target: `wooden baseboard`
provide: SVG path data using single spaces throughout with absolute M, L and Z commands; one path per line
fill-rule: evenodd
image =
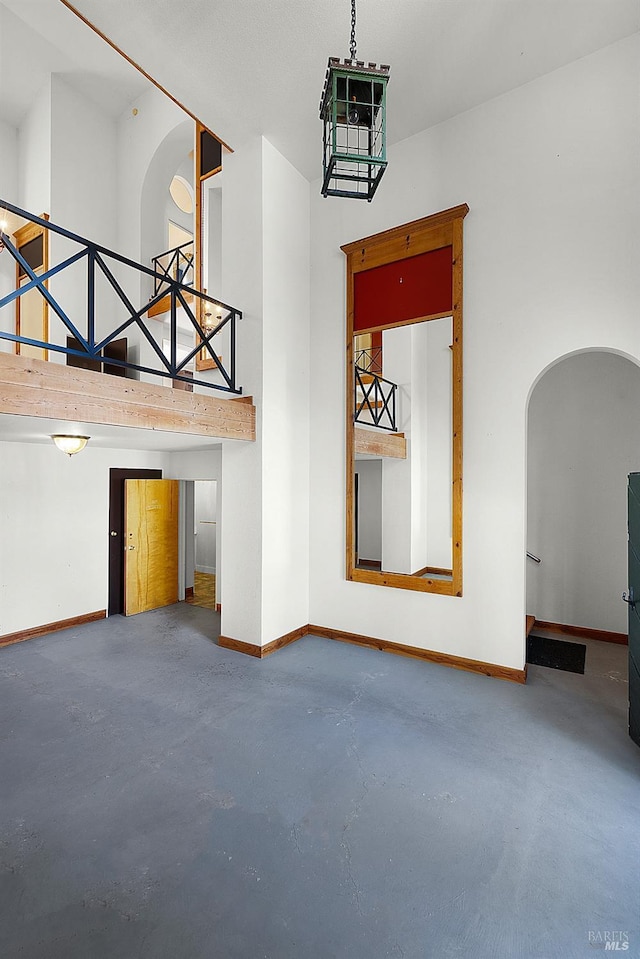
M 194 587 L 185 587 L 185 599 L 188 599 L 193 598 L 194 594 Z
M 221 604 L 216 604 L 215 610 L 217 613 L 221 613 Z
M 106 609 L 93 612 L 47 624 L 7 634 L 0 635 L 0 647 L 6 646 L 25 641 L 40 636 L 92 622 L 106 618 Z
M 421 577 L 427 574 L 441 575 L 446 576 L 453 576 L 453 569 L 428 566 L 426 566 L 412 573 L 413 576 L 419 576 Z
M 311 634 L 340 641 L 368 647 L 412 658 L 416 658 L 466 671 L 477 673 L 522 684 L 526 683 L 526 667 L 521 670 L 425 649 L 405 645 L 358 634 L 345 632 L 311 624 L 308 628 Z
M 258 658 L 262 658 L 262 647 L 258 645 L 249 643 L 221 635 L 217 639 L 217 644 L 221 647 L 246 654 Z
M 307 635 L 313 635 L 372 648 L 412 658 L 416 658 L 459 669 L 519 683 L 526 683 L 526 667 L 521 670 L 397 643 L 359 634 L 355 634 L 316 625 L 304 625 L 263 646 L 249 643 L 220 635 L 217 643 L 222 647 L 261 659 Z M 105 618 L 107 610 L 103 609 L 87 614 L 0 636 L 0 648 L 40 636 L 92 622 Z M 606 636 L 609 642 L 627 642 L 625 634 L 609 633 L 577 627 L 563 626 L 535 621 L 539 627 L 560 632 L 571 630 L 573 635 L 586 635 L 590 638 L 600 639 Z M 611 639 L 622 635 L 625 639 Z
M 261 659 L 307 635 L 310 631 L 310 627 L 307 624 L 282 636 L 263 646 L 244 642 L 227 637 L 221 635 L 218 639 L 218 645 L 224 648 L 231 649 Z
M 628 645 L 628 635 L 624 633 L 615 632 L 570 625 L 560 624 L 545 621 L 541 621 L 536 619 L 534 624 L 536 628 L 556 633 L 560 635 L 571 636 L 575 638 L 584 638 L 624 645 Z
M 525 619 L 526 631 L 526 636 L 528 637 L 535 623 L 535 617 L 531 615 L 526 615 Z
M 527 665 L 521 670 L 411 646 L 316 625 L 305 625 L 263 646 L 248 643 L 223 636 L 218 638 L 218 645 L 261 659 L 307 635 L 322 637 L 363 646 L 408 657 L 415 658 L 467 671 L 522 684 L 526 683 Z

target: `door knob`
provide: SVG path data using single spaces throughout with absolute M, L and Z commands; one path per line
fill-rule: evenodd
M 622 599 L 627 603 L 628 603 L 631 608 L 635 608 L 636 603 L 634 598 L 633 587 L 631 586 L 628 593 L 624 592 L 622 594 Z
M 112 530 L 110 533 L 110 534 L 112 537 L 116 537 L 118 535 L 117 531 Z

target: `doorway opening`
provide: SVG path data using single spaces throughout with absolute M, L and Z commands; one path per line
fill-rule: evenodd
M 527 552 L 526 612 L 535 619 L 531 635 L 539 645 L 572 647 L 558 650 L 559 654 L 579 652 L 573 644 L 582 644 L 582 669 L 540 660 L 529 654 L 528 663 L 583 673 L 591 685 L 600 681 L 608 688 L 615 689 L 622 704 L 627 697 L 627 608 L 621 597 L 627 583 L 627 475 L 640 467 L 640 455 L 633 441 L 636 413 L 640 399 L 640 370 L 633 360 L 612 351 L 590 350 L 564 356 L 541 373 L 530 394 L 527 417 Z
M 108 616 L 125 613 L 125 565 L 124 561 L 125 535 L 125 479 L 162 479 L 162 469 L 131 469 L 111 468 L 109 472 L 109 571 L 108 594 Z
M 640 370 L 634 362 L 616 353 L 595 350 L 565 356 L 544 372 L 532 390 L 528 405 L 527 450 L 527 550 L 542 562 L 527 560 L 527 611 L 539 621 L 619 633 L 626 632 L 626 606 L 619 600 L 627 578 L 627 542 L 626 495 L 628 474 L 640 468 L 640 455 L 633 440 L 640 393 Z
M 219 541 L 219 524 L 218 483 L 214 480 L 198 480 L 185 483 L 185 600 L 191 604 L 220 612 Z

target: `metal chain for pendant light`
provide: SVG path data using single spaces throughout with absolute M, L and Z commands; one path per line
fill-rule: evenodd
M 352 60 L 356 60 L 356 38 L 355 34 L 356 28 L 356 0 L 351 0 L 351 30 L 350 55 Z

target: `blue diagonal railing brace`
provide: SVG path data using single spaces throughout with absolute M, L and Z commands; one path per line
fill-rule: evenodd
M 0 200 L 0 208 L 67 240 L 79 245 L 83 248 L 38 276 L 7 234 L 0 230 L 0 249 L 7 249 L 28 281 L 0 299 L 0 309 L 9 306 L 27 293 L 37 289 L 51 309 L 78 343 L 72 347 L 0 330 L 0 338 L 76 357 L 91 358 L 101 363 L 170 378 L 212 389 L 239 394 L 243 391 L 236 384 L 236 321 L 243 316 L 239 310 L 182 282 L 186 274 L 193 267 L 193 255 L 185 252 L 186 243 L 167 254 L 172 254 L 167 268 L 154 257 L 158 270 L 151 269 L 101 245 L 80 236 L 50 221 L 32 214 L 4 200 Z M 84 335 L 47 286 L 48 281 L 87 257 L 86 276 L 86 331 Z M 135 326 L 150 345 L 160 364 L 155 368 L 104 355 L 105 348 L 131 326 Z M 99 305 L 96 284 L 96 266 L 100 271 L 126 311 L 126 319 L 100 340 L 96 342 L 96 323 Z M 108 264 L 107 259 L 153 279 L 154 295 L 137 310 Z M 146 315 L 151 308 L 168 298 L 170 345 L 168 358 L 147 324 Z M 213 360 L 213 372 L 220 377 L 222 382 L 200 379 L 185 373 L 185 368 L 202 350 Z M 193 331 L 195 346 L 188 351 L 186 358 L 178 360 L 178 308 L 182 309 Z M 214 306 L 220 314 L 227 313 L 213 329 L 201 326 L 198 317 L 205 304 Z M 228 329 L 228 364 L 223 363 L 212 341 L 224 331 Z M 201 304 L 195 312 L 188 303 L 189 298 Z M 170 275 L 175 265 L 176 279 Z
M 24 271 L 27 276 L 32 280 L 32 288 L 36 287 L 63 323 L 72 333 L 76 338 L 86 346 L 87 342 L 78 331 L 67 315 L 62 309 L 46 287 L 42 278 L 37 276 L 25 259 L 11 242 L 5 234 L 1 234 L 4 245 L 12 254 Z M 23 295 L 27 287 L 21 287 L 18 295 Z M 4 301 L 0 299 L 0 307 L 4 306 Z M 86 255 L 86 251 L 83 251 L 83 255 Z

